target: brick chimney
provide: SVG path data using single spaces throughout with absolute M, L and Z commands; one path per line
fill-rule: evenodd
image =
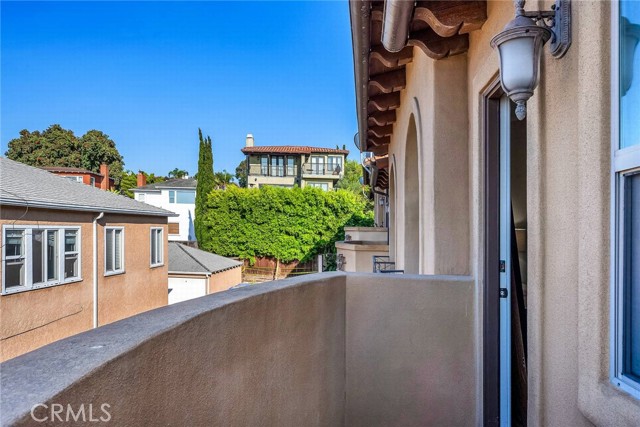
M 245 146 L 248 147 L 253 147 L 254 145 L 254 138 L 252 134 L 247 134 L 246 138 L 246 142 Z
M 146 185 L 146 177 L 142 172 L 138 172 L 137 177 L 137 187 L 141 187 Z
M 102 163 L 100 166 L 100 173 L 103 177 L 99 187 L 103 190 L 110 190 L 110 186 L 109 171 L 108 165 L 106 163 Z

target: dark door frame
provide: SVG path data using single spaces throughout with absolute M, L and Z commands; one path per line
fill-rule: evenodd
M 500 300 L 499 296 L 500 282 L 500 272 L 499 268 L 500 258 L 500 169 L 500 99 L 504 93 L 496 77 L 482 95 L 483 121 L 484 165 L 484 277 L 483 308 L 483 426 L 488 427 L 499 427 L 500 423 Z

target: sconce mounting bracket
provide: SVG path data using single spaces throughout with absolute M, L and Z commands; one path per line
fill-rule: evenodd
M 552 31 L 552 36 L 549 44 L 550 52 L 554 58 L 560 58 L 564 56 L 568 50 L 571 44 L 571 0 L 556 0 L 550 11 L 524 11 L 524 0 L 516 0 L 516 15 L 520 15 L 528 17 L 532 19 L 538 24 Z

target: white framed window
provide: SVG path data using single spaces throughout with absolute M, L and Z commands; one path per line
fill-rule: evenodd
M 150 231 L 150 263 L 151 267 L 155 267 L 164 265 L 163 254 L 164 243 L 163 236 L 163 228 L 157 227 L 152 227 Z
M 329 187 L 329 185 L 328 183 L 320 182 L 311 182 L 307 184 L 309 187 L 318 188 L 322 189 L 324 191 L 328 191 Z
M 90 186 L 95 187 L 95 177 L 90 177 Z
M 612 138 L 611 187 L 612 191 L 611 248 L 611 322 L 611 379 L 613 384 L 635 397 L 640 399 L 640 131 L 636 125 L 640 119 L 640 57 L 636 53 L 637 36 L 640 32 L 640 3 L 624 0 L 619 2 L 612 2 L 612 34 L 617 35 L 612 38 Z
M 169 192 L 168 190 L 169 202 L 170 203 L 175 203 L 175 199 L 176 193 L 174 190 L 170 190 Z
M 144 193 L 138 193 L 138 201 L 143 202 L 145 202 L 146 198 L 146 194 Z
M 81 176 L 66 176 L 64 177 L 72 181 L 80 183 L 83 183 L 83 177 Z
M 341 156 L 336 156 L 330 155 L 332 156 L 328 156 L 328 171 L 333 174 L 336 175 L 341 173 L 343 169 L 343 157 Z
M 125 269 L 124 256 L 124 227 L 105 227 L 105 252 L 104 250 L 105 257 L 104 261 L 105 265 L 104 271 L 104 276 L 124 273 Z
M 63 226 L 5 225 L 2 230 L 2 294 L 7 294 L 80 281 L 81 277 L 81 264 L 80 235 L 81 231 L 79 226 Z

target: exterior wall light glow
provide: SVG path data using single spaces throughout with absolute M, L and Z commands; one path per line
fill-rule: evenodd
M 523 120 L 526 116 L 526 102 L 532 95 L 538 83 L 541 53 L 543 45 L 550 40 L 551 53 L 555 57 L 560 58 L 565 54 L 571 44 L 570 23 L 570 0 L 557 0 L 550 11 L 524 11 L 525 0 L 515 0 L 516 17 L 506 25 L 504 29 L 491 40 L 491 46 L 498 49 L 500 60 L 500 74 L 501 84 L 508 97 L 516 104 L 516 115 L 519 120 Z

